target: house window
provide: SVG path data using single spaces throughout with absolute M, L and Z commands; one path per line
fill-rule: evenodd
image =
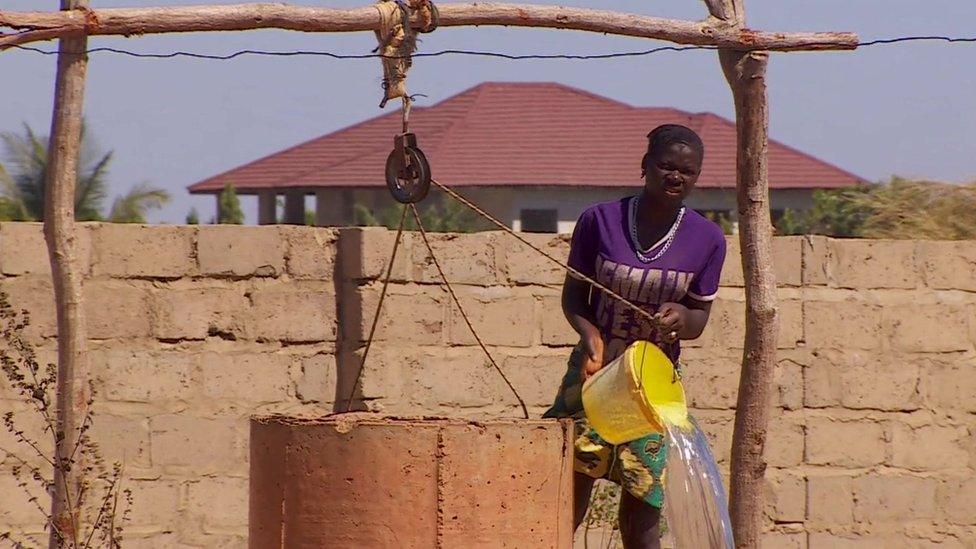
M 521 230 L 524 232 L 539 233 L 556 233 L 558 217 L 556 209 L 523 209 L 520 214 L 521 222 Z

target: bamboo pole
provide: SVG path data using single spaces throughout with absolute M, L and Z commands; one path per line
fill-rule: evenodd
M 79 513 L 85 464 L 81 462 L 82 453 L 77 450 L 91 400 L 82 291 L 82 272 L 79 268 L 77 252 L 77 230 L 75 222 L 75 196 L 87 60 L 87 38 L 83 35 L 62 38 L 59 43 L 54 104 L 48 152 L 48 169 L 46 177 L 44 231 L 50 258 L 57 310 L 58 338 L 57 420 L 56 431 L 59 435 L 55 450 L 54 485 L 52 500 L 50 547 L 60 547 L 62 543 L 74 547 L 79 535 Z M 87 7 L 88 0 L 61 0 L 61 7 L 66 10 Z
M 374 6 L 349 9 L 294 6 L 282 4 L 241 4 L 243 5 L 88 9 L 65 12 L 0 12 L 0 26 L 23 31 L 15 34 L 0 35 L 0 48 L 81 33 L 92 35 L 131 35 L 209 31 L 234 31 L 271 28 L 309 32 L 347 32 L 376 30 L 380 22 Z M 568 7 L 509 4 L 451 4 L 439 5 L 440 26 L 506 26 L 559 28 L 664 40 L 686 45 L 715 46 L 740 50 L 773 50 L 778 51 L 855 49 L 858 37 L 852 33 L 825 32 L 815 33 L 781 33 L 754 31 L 718 22 L 715 18 L 701 22 L 674 20 L 608 11 Z
M 778 336 L 776 290 L 771 254 L 773 229 L 770 214 L 768 179 L 768 102 L 765 79 L 768 57 L 767 52 L 719 50 L 719 60 L 733 95 L 736 114 L 737 140 L 737 199 L 741 256 L 745 282 L 746 312 L 746 330 L 732 444 L 730 491 L 730 513 L 737 548 L 759 548 L 762 531 L 763 487 L 765 468 L 764 452 Z M 711 15 L 738 26 L 744 25 L 745 15 L 743 0 L 706 0 Z

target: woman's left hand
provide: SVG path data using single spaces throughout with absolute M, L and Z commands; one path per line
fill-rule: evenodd
M 655 317 L 658 321 L 661 334 L 666 343 L 673 343 L 677 341 L 686 328 L 689 314 L 689 309 L 683 305 L 677 303 L 669 302 L 661 305 Z

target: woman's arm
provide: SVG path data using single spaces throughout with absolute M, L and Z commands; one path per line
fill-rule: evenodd
M 603 362 L 604 342 L 595 321 L 589 302 L 590 284 L 567 275 L 564 281 L 562 296 L 562 306 L 564 314 L 571 325 L 580 336 L 586 356 L 583 366 L 583 374 L 584 378 L 602 368 Z

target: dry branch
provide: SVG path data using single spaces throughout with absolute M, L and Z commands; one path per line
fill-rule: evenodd
M 0 26 L 23 31 L 45 31 L 46 34 L 32 35 L 28 32 L 0 35 L 0 48 L 51 38 L 52 31 L 58 36 L 77 34 L 130 36 L 144 34 L 215 31 L 234 31 L 271 28 L 307 32 L 348 32 L 377 30 L 379 23 L 378 13 L 373 6 L 350 9 L 293 6 L 282 4 L 243 4 L 238 5 L 137 8 L 112 8 L 63 12 L 0 12 Z M 675 20 L 598 10 L 553 6 L 480 4 L 440 4 L 440 26 L 505 26 L 557 28 L 665 40 L 686 45 L 716 46 L 736 50 L 773 50 L 778 51 L 855 49 L 858 37 L 852 33 L 829 32 L 815 33 L 777 33 L 739 29 L 712 19 L 702 22 Z

